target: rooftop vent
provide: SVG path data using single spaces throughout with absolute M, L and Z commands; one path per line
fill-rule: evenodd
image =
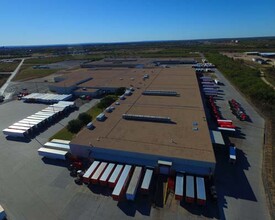
M 145 91 L 141 94 L 146 95 L 150 95 L 165 96 L 177 96 L 178 94 L 177 92 L 173 91 L 157 90 L 147 90 Z
M 128 114 L 124 114 L 123 113 L 122 118 L 128 120 L 146 121 L 158 122 L 171 123 L 171 121 L 170 117 L 153 116 L 147 115 L 140 115 Z

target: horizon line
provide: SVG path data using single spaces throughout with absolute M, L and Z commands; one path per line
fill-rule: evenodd
M 7 47 L 32 47 L 51 46 L 67 46 L 86 45 L 90 45 L 95 44 L 93 45 L 100 44 L 125 44 L 136 43 L 140 43 L 167 42 L 187 41 L 197 41 L 216 40 L 227 40 L 231 39 L 238 40 L 243 39 L 262 38 L 275 38 L 275 36 L 252 36 L 248 37 L 233 37 L 213 38 L 200 38 L 188 39 L 168 40 L 158 40 L 130 41 L 120 41 L 104 42 L 76 43 L 64 43 L 44 44 L 37 44 L 17 45 L 1 45 L 0 48 Z

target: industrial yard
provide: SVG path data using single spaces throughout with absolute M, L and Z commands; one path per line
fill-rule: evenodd
M 254 147 L 262 144 L 263 132 L 262 120 L 253 109 L 242 98 L 238 98 L 245 107 L 245 112 L 253 121 L 240 121 L 227 111 L 227 100 L 238 97 L 238 93 L 232 97 L 232 89 L 227 81 L 214 69 L 216 76 L 215 81 L 203 72 L 203 68 L 213 68 L 208 65 L 192 68 L 192 64 L 186 64 L 182 61 L 162 60 L 165 66 L 160 66 L 151 60 L 151 66 L 147 62 L 148 68 L 132 68 L 112 66 L 112 69 L 100 68 L 95 69 L 83 68 L 60 73 L 48 87 L 60 94 L 32 93 L 23 97 L 21 101 L 11 101 L 1 105 L 0 117 L 5 119 L 1 125 L 3 132 L 1 136 L 1 149 L 10 155 L 8 159 L 3 156 L 1 170 L 2 174 L 13 161 L 17 161 L 17 165 L 3 178 L 0 190 L 5 200 L 1 200 L 10 219 L 48 219 L 105 219 L 111 217 L 117 219 L 125 219 L 129 218 L 144 219 L 186 218 L 195 219 L 203 217 L 216 219 L 233 218 L 242 215 L 231 198 L 235 173 L 241 178 L 239 183 L 245 187 L 238 203 L 248 209 L 256 205 L 258 211 L 250 216 L 268 216 L 265 203 L 263 189 L 257 190 L 254 185 L 255 179 L 260 176 L 261 150 Z M 76 95 L 90 96 L 94 98 L 113 93 L 122 86 L 126 88 L 125 94 L 121 96 L 92 122 L 91 126 L 82 129 L 72 141 L 49 139 L 80 112 L 85 112 L 97 103 L 96 98 L 74 110 L 63 112 L 72 103 L 71 99 Z M 250 166 L 256 165 L 257 169 L 245 179 L 242 172 L 243 156 L 248 144 L 253 150 L 247 151 L 247 158 L 253 157 Z M 231 141 L 236 146 L 234 152 L 228 151 Z M 224 207 L 225 201 L 231 210 L 236 210 L 234 215 Z M 252 142 L 245 137 L 251 137 L 257 133 L 258 137 Z M 4 116 L 8 114 L 16 114 L 13 119 Z M 249 125 L 251 123 L 260 129 L 257 131 Z M 16 177 L 21 183 L 19 188 L 17 181 L 13 181 Z M 17 109 L 22 109 L 19 115 L 15 113 Z M 29 202 L 21 205 L 26 199 L 26 194 Z M 221 185 L 219 181 L 231 183 Z M 222 171 L 227 169 L 227 175 Z M 219 108 L 219 113 L 214 110 Z

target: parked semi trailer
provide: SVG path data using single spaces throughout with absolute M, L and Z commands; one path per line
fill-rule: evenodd
M 197 204 L 200 205 L 205 205 L 206 203 L 206 198 L 205 183 L 204 178 L 200 177 L 196 177 L 196 183 L 197 199 Z
M 142 171 L 142 167 L 137 167 L 139 166 L 135 167 L 133 174 L 128 187 L 126 192 L 126 196 L 127 200 L 131 200 L 134 201 L 135 199 L 136 194 L 137 190 L 138 187 L 140 182 Z
M 101 176 L 99 180 L 100 185 L 105 186 L 108 184 L 108 181 L 112 174 L 114 169 L 115 169 L 115 165 L 114 163 L 110 163 L 110 165 L 109 163 L 105 170 Z
M 52 149 L 67 151 L 71 150 L 70 149 L 70 146 L 67 144 L 63 144 L 50 142 L 46 142 L 44 145 L 44 147 Z
M 11 129 L 8 128 L 3 130 L 3 134 L 11 137 L 26 137 L 27 132 L 25 130 L 21 130 Z
M 66 160 L 68 152 L 60 150 L 45 148 L 43 147 L 38 149 L 38 153 L 40 156 L 52 159 Z
M 184 195 L 184 174 L 180 173 L 179 172 L 176 176 L 175 192 L 175 199 L 178 200 L 182 200 Z
M 195 199 L 194 184 L 194 178 L 193 176 L 187 175 L 186 178 L 186 202 L 189 203 L 193 203 Z
M 83 182 L 85 183 L 89 183 L 90 179 L 90 178 L 93 174 L 98 166 L 100 162 L 98 161 L 94 161 L 85 173 L 84 172 L 83 178 Z
M 99 179 L 104 171 L 108 164 L 108 163 L 105 162 L 101 162 L 100 164 L 94 173 L 91 177 L 91 183 L 96 184 L 99 182 Z
M 144 194 L 148 194 L 150 189 L 150 186 L 153 175 L 153 170 L 151 169 L 146 169 L 145 173 L 141 186 L 141 192 Z
M 122 197 L 126 188 L 127 184 L 129 180 L 132 168 L 132 166 L 130 165 L 125 165 L 125 166 L 117 183 L 112 193 L 112 198 L 117 201 L 119 201 Z
M 114 188 L 116 185 L 121 173 L 123 169 L 123 165 L 117 165 L 111 176 L 108 181 L 108 186 L 112 188 Z
M 65 144 L 69 145 L 70 141 L 68 140 L 54 139 L 52 139 L 51 142 L 56 143 Z

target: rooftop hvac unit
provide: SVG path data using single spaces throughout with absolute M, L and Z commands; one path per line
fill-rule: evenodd
M 123 119 L 130 120 L 144 121 L 161 122 L 170 123 L 171 121 L 172 120 L 168 117 L 155 116 L 143 115 L 126 114 L 123 114 L 122 117 Z
M 145 91 L 141 94 L 146 95 L 151 95 L 166 96 L 177 96 L 178 94 L 177 92 L 173 91 L 167 91 L 163 90 L 165 91 L 159 90 L 149 90 Z

